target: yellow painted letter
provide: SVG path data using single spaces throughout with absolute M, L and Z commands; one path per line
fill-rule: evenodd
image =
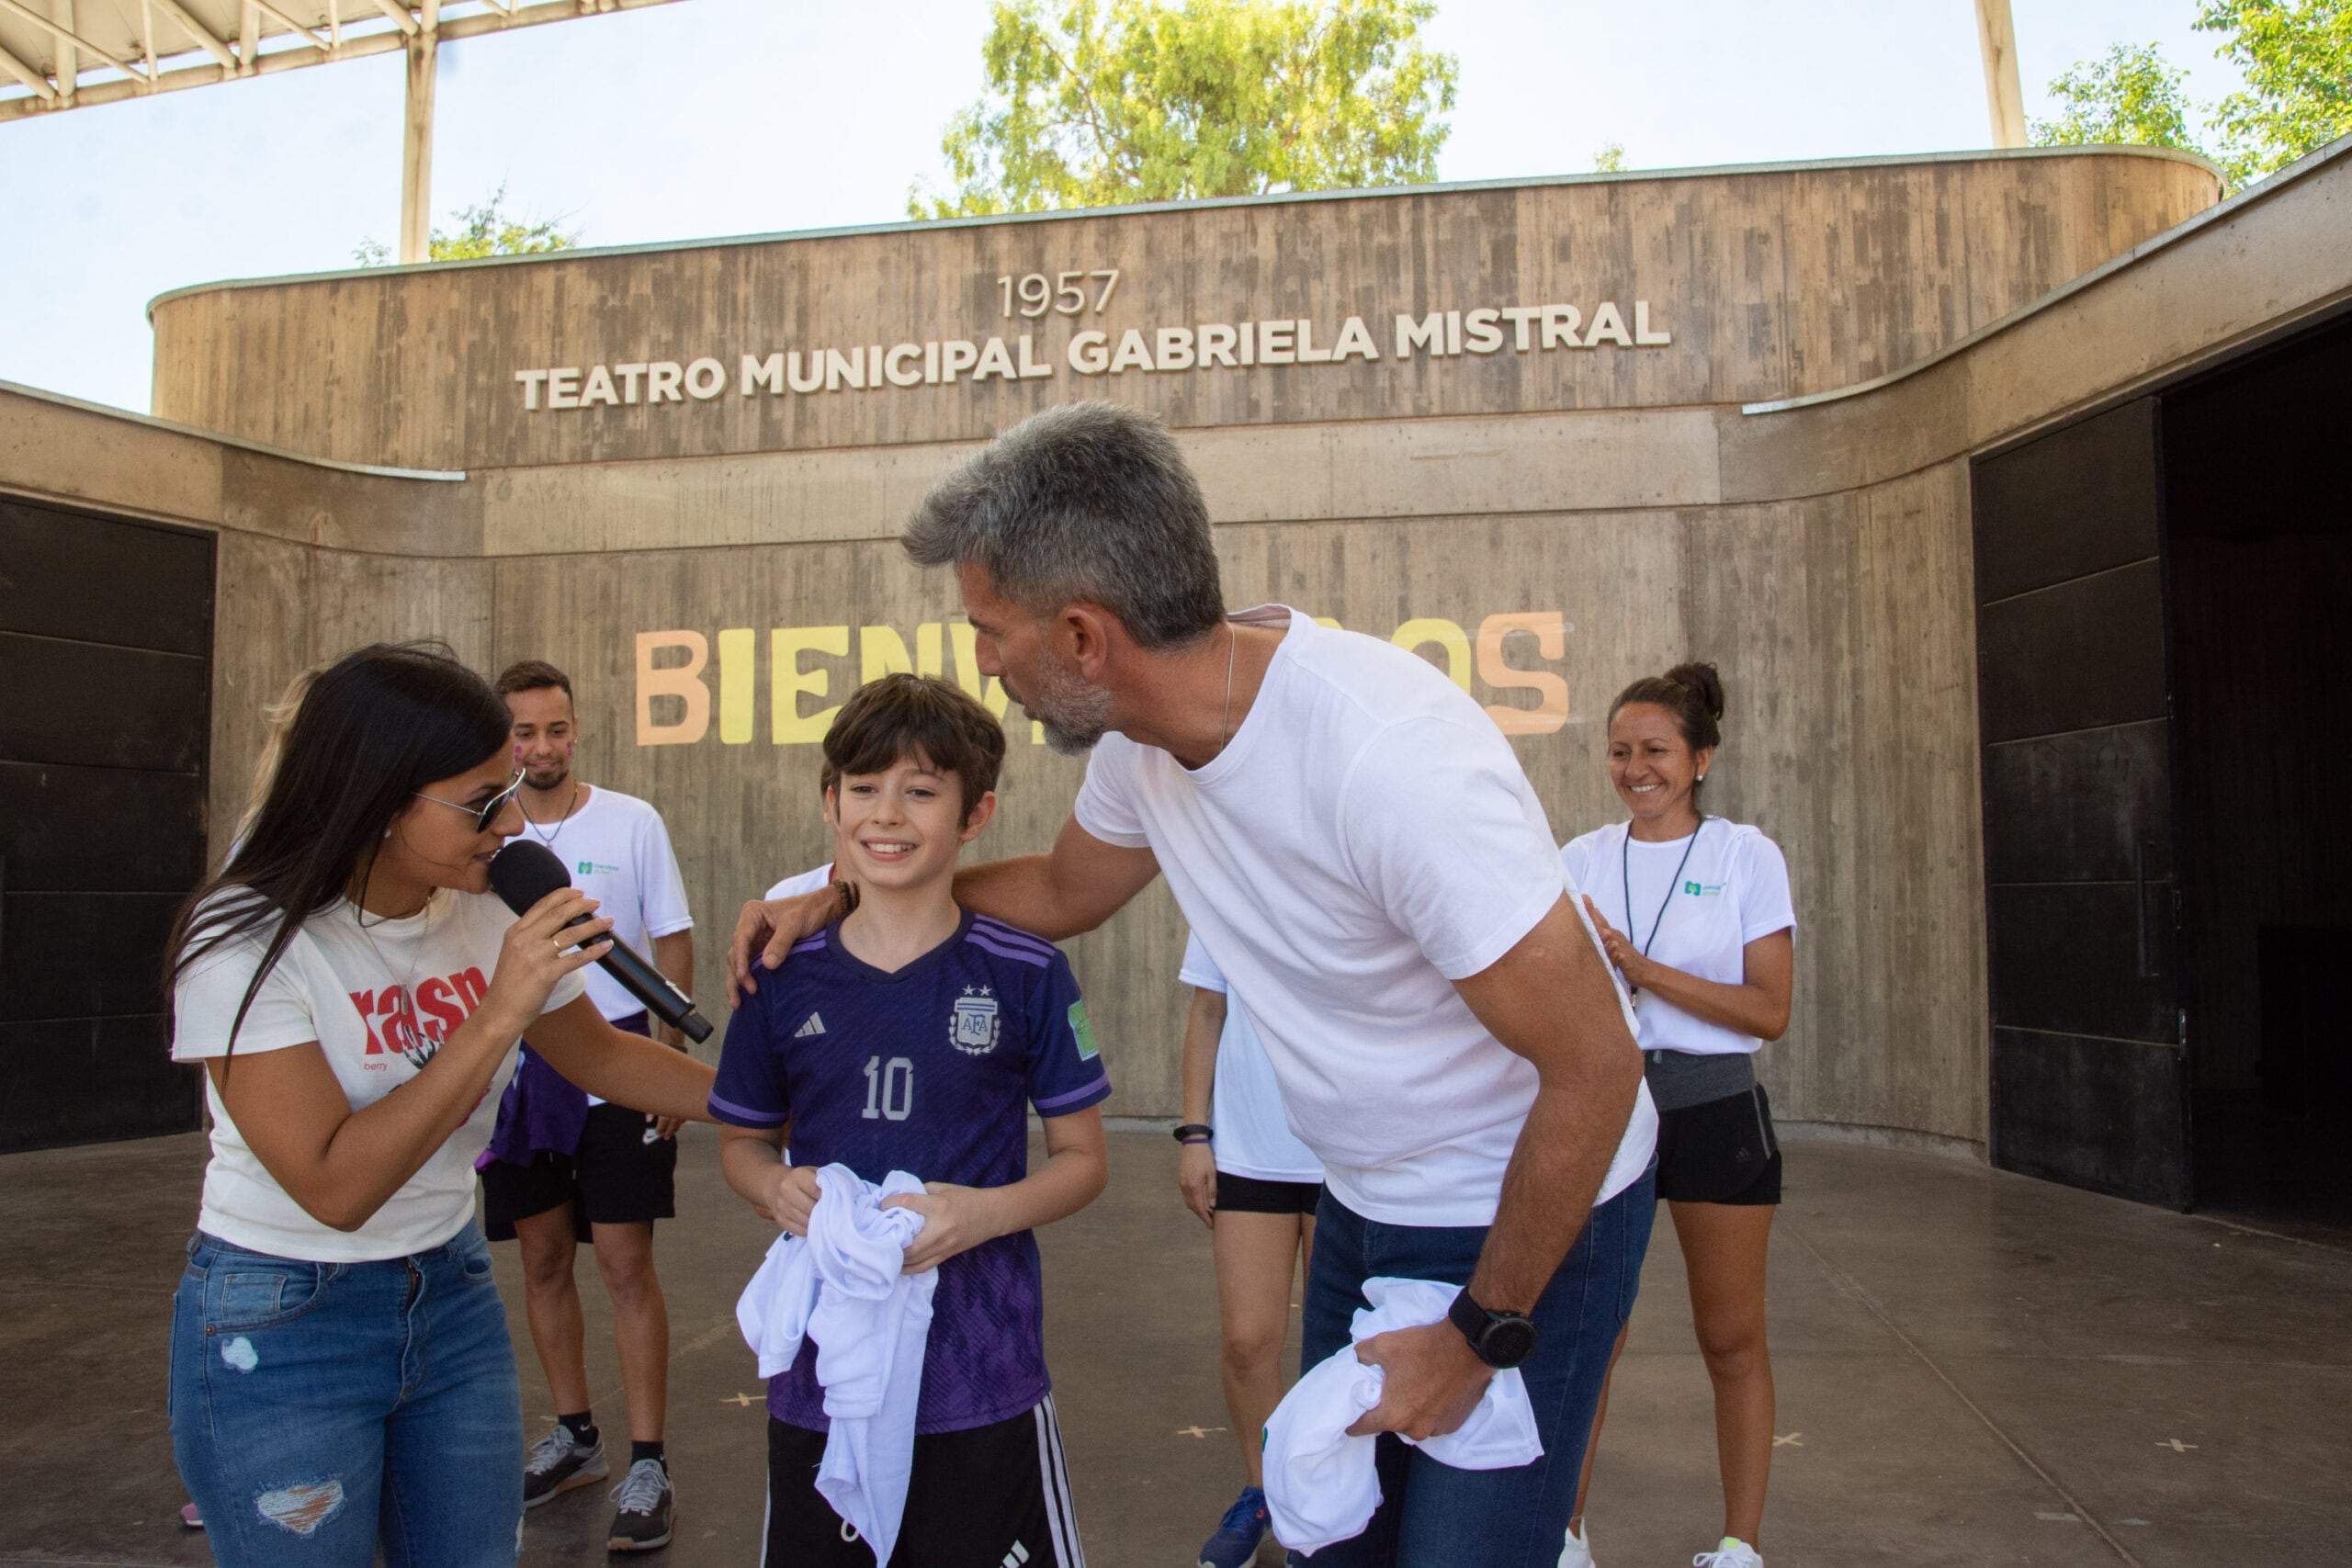
M 1550 734 L 1565 727 L 1569 712 L 1569 688 L 1557 673 L 1518 670 L 1507 662 L 1504 654 L 1505 639 L 1515 631 L 1534 635 L 1540 658 L 1555 662 L 1565 658 L 1565 621 L 1559 612 L 1490 615 L 1482 622 L 1476 645 L 1478 677 L 1497 691 L 1524 687 L 1539 693 L 1539 700 L 1532 708 L 1494 703 L 1486 709 L 1505 735 Z
M 830 692 L 830 671 L 821 668 L 803 671 L 799 660 L 804 651 L 846 658 L 850 644 L 848 626 L 773 628 L 771 638 L 772 740 L 775 745 L 820 743 L 839 708 L 837 705 L 802 717 L 799 700 L 802 693 L 821 698 Z
M 1400 626 L 1391 639 L 1396 646 L 1413 651 L 1427 643 L 1436 643 L 1444 649 L 1446 672 L 1466 694 L 1471 688 L 1472 652 L 1468 636 L 1458 624 L 1447 618 L 1414 618 Z
M 636 639 L 637 740 L 639 746 L 696 743 L 705 736 L 709 723 L 710 693 L 700 677 L 708 659 L 707 640 L 702 633 L 687 629 L 639 633 Z M 654 699 L 673 695 L 684 703 L 683 717 L 675 723 L 657 723 L 653 713 Z M 684 664 L 662 668 L 653 665 L 655 650 L 681 647 L 689 654 Z

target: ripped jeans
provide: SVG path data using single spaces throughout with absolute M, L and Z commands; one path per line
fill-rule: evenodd
M 504 1314 L 480 1227 L 472 1221 L 446 1246 L 404 1258 L 362 1263 L 315 1263 L 251 1252 L 198 1232 L 173 1304 L 169 1403 L 176 1463 L 219 1562 L 230 1568 L 371 1568 L 379 1548 L 390 1568 L 512 1568 L 518 1557 L 524 1456 L 517 1375 Z

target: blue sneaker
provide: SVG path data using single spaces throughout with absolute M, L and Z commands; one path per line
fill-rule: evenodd
M 1271 1524 L 1263 1490 L 1250 1485 L 1242 1490 L 1234 1505 L 1225 1514 L 1218 1528 L 1201 1549 L 1199 1568 L 1245 1568 L 1252 1562 Z

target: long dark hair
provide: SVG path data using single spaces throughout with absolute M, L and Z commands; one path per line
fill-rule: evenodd
M 303 921 L 330 906 L 369 871 L 390 826 L 421 788 L 480 766 L 509 743 L 509 712 L 487 682 L 436 640 L 356 649 L 319 672 L 300 699 L 269 788 L 232 862 L 202 883 L 180 908 L 166 947 L 165 996 L 193 963 L 226 944 L 268 931 L 268 940 L 230 1028 L 230 1048 L 259 990 Z

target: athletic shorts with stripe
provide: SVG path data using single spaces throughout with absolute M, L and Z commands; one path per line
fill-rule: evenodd
M 907 1507 L 889 1568 L 1085 1568 L 1058 1427 L 1050 1395 L 1028 1412 L 986 1427 L 916 1437 Z M 769 1482 L 763 1568 L 875 1568 L 875 1555 L 815 1488 L 826 1435 L 769 1417 Z

